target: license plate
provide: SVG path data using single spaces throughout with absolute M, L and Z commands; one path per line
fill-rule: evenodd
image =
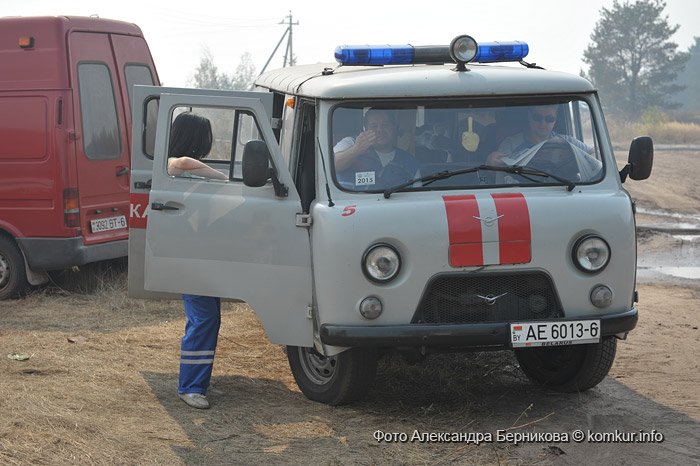
M 586 320 L 584 321 L 547 322 L 513 323 L 510 325 L 511 335 L 511 343 L 513 348 L 548 346 L 562 346 L 566 345 L 600 343 L 600 320 Z
M 127 224 L 126 217 L 123 215 L 114 217 L 91 220 L 91 231 L 94 233 L 100 232 L 120 229 L 127 228 Z

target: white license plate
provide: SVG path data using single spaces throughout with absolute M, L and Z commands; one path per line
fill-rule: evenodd
M 583 321 L 546 322 L 514 323 L 510 324 L 511 337 L 511 343 L 513 348 L 527 347 L 550 346 L 560 346 L 578 344 L 600 343 L 600 320 L 585 320 Z
M 127 228 L 127 224 L 126 217 L 123 215 L 120 216 L 91 220 L 91 231 L 94 233 L 100 232 L 120 229 Z

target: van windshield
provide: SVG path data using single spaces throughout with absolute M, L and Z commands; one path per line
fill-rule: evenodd
M 342 189 L 350 191 L 383 192 L 403 185 L 402 190 L 449 189 L 514 185 L 529 186 L 549 184 L 570 186 L 598 182 L 604 174 L 602 157 L 596 135 L 596 127 L 588 102 L 573 99 L 565 101 L 535 103 L 529 102 L 518 105 L 489 105 L 476 106 L 472 103 L 461 106 L 407 105 L 378 105 L 366 106 L 345 104 L 335 107 L 332 114 L 332 165 L 335 182 Z

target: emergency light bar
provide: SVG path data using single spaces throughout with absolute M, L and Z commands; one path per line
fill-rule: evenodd
M 454 39 L 450 46 L 424 46 L 398 45 L 356 45 L 352 46 L 344 45 L 335 48 L 335 59 L 339 64 L 347 66 L 408 64 L 430 64 L 457 63 L 462 66 L 466 63 L 471 62 L 489 63 L 494 62 L 521 61 L 528 54 L 529 48 L 527 44 L 521 41 L 476 43 L 474 39 L 469 36 L 463 35 Z
M 478 45 L 477 54 L 473 61 L 482 63 L 495 62 L 520 61 L 529 54 L 529 47 L 526 42 L 516 41 L 511 42 L 487 42 Z
M 352 46 L 345 45 L 336 47 L 335 54 L 336 61 L 341 64 L 350 66 L 367 65 L 419 64 L 438 63 L 452 62 L 448 48 L 441 46 L 434 47 L 428 46 L 394 45 L 373 46 L 367 45 L 354 45 Z

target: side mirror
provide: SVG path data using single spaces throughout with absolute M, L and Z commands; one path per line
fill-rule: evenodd
M 621 181 L 624 182 L 627 176 L 634 180 L 646 180 L 650 175 L 652 170 L 653 160 L 653 142 L 651 138 L 647 136 L 642 136 L 634 139 L 630 146 L 628 158 L 628 163 L 620 172 Z
M 269 178 L 269 160 L 270 156 L 269 149 L 263 140 L 251 140 L 245 144 L 242 159 L 242 172 L 244 184 L 250 187 L 259 187 L 264 186 Z

